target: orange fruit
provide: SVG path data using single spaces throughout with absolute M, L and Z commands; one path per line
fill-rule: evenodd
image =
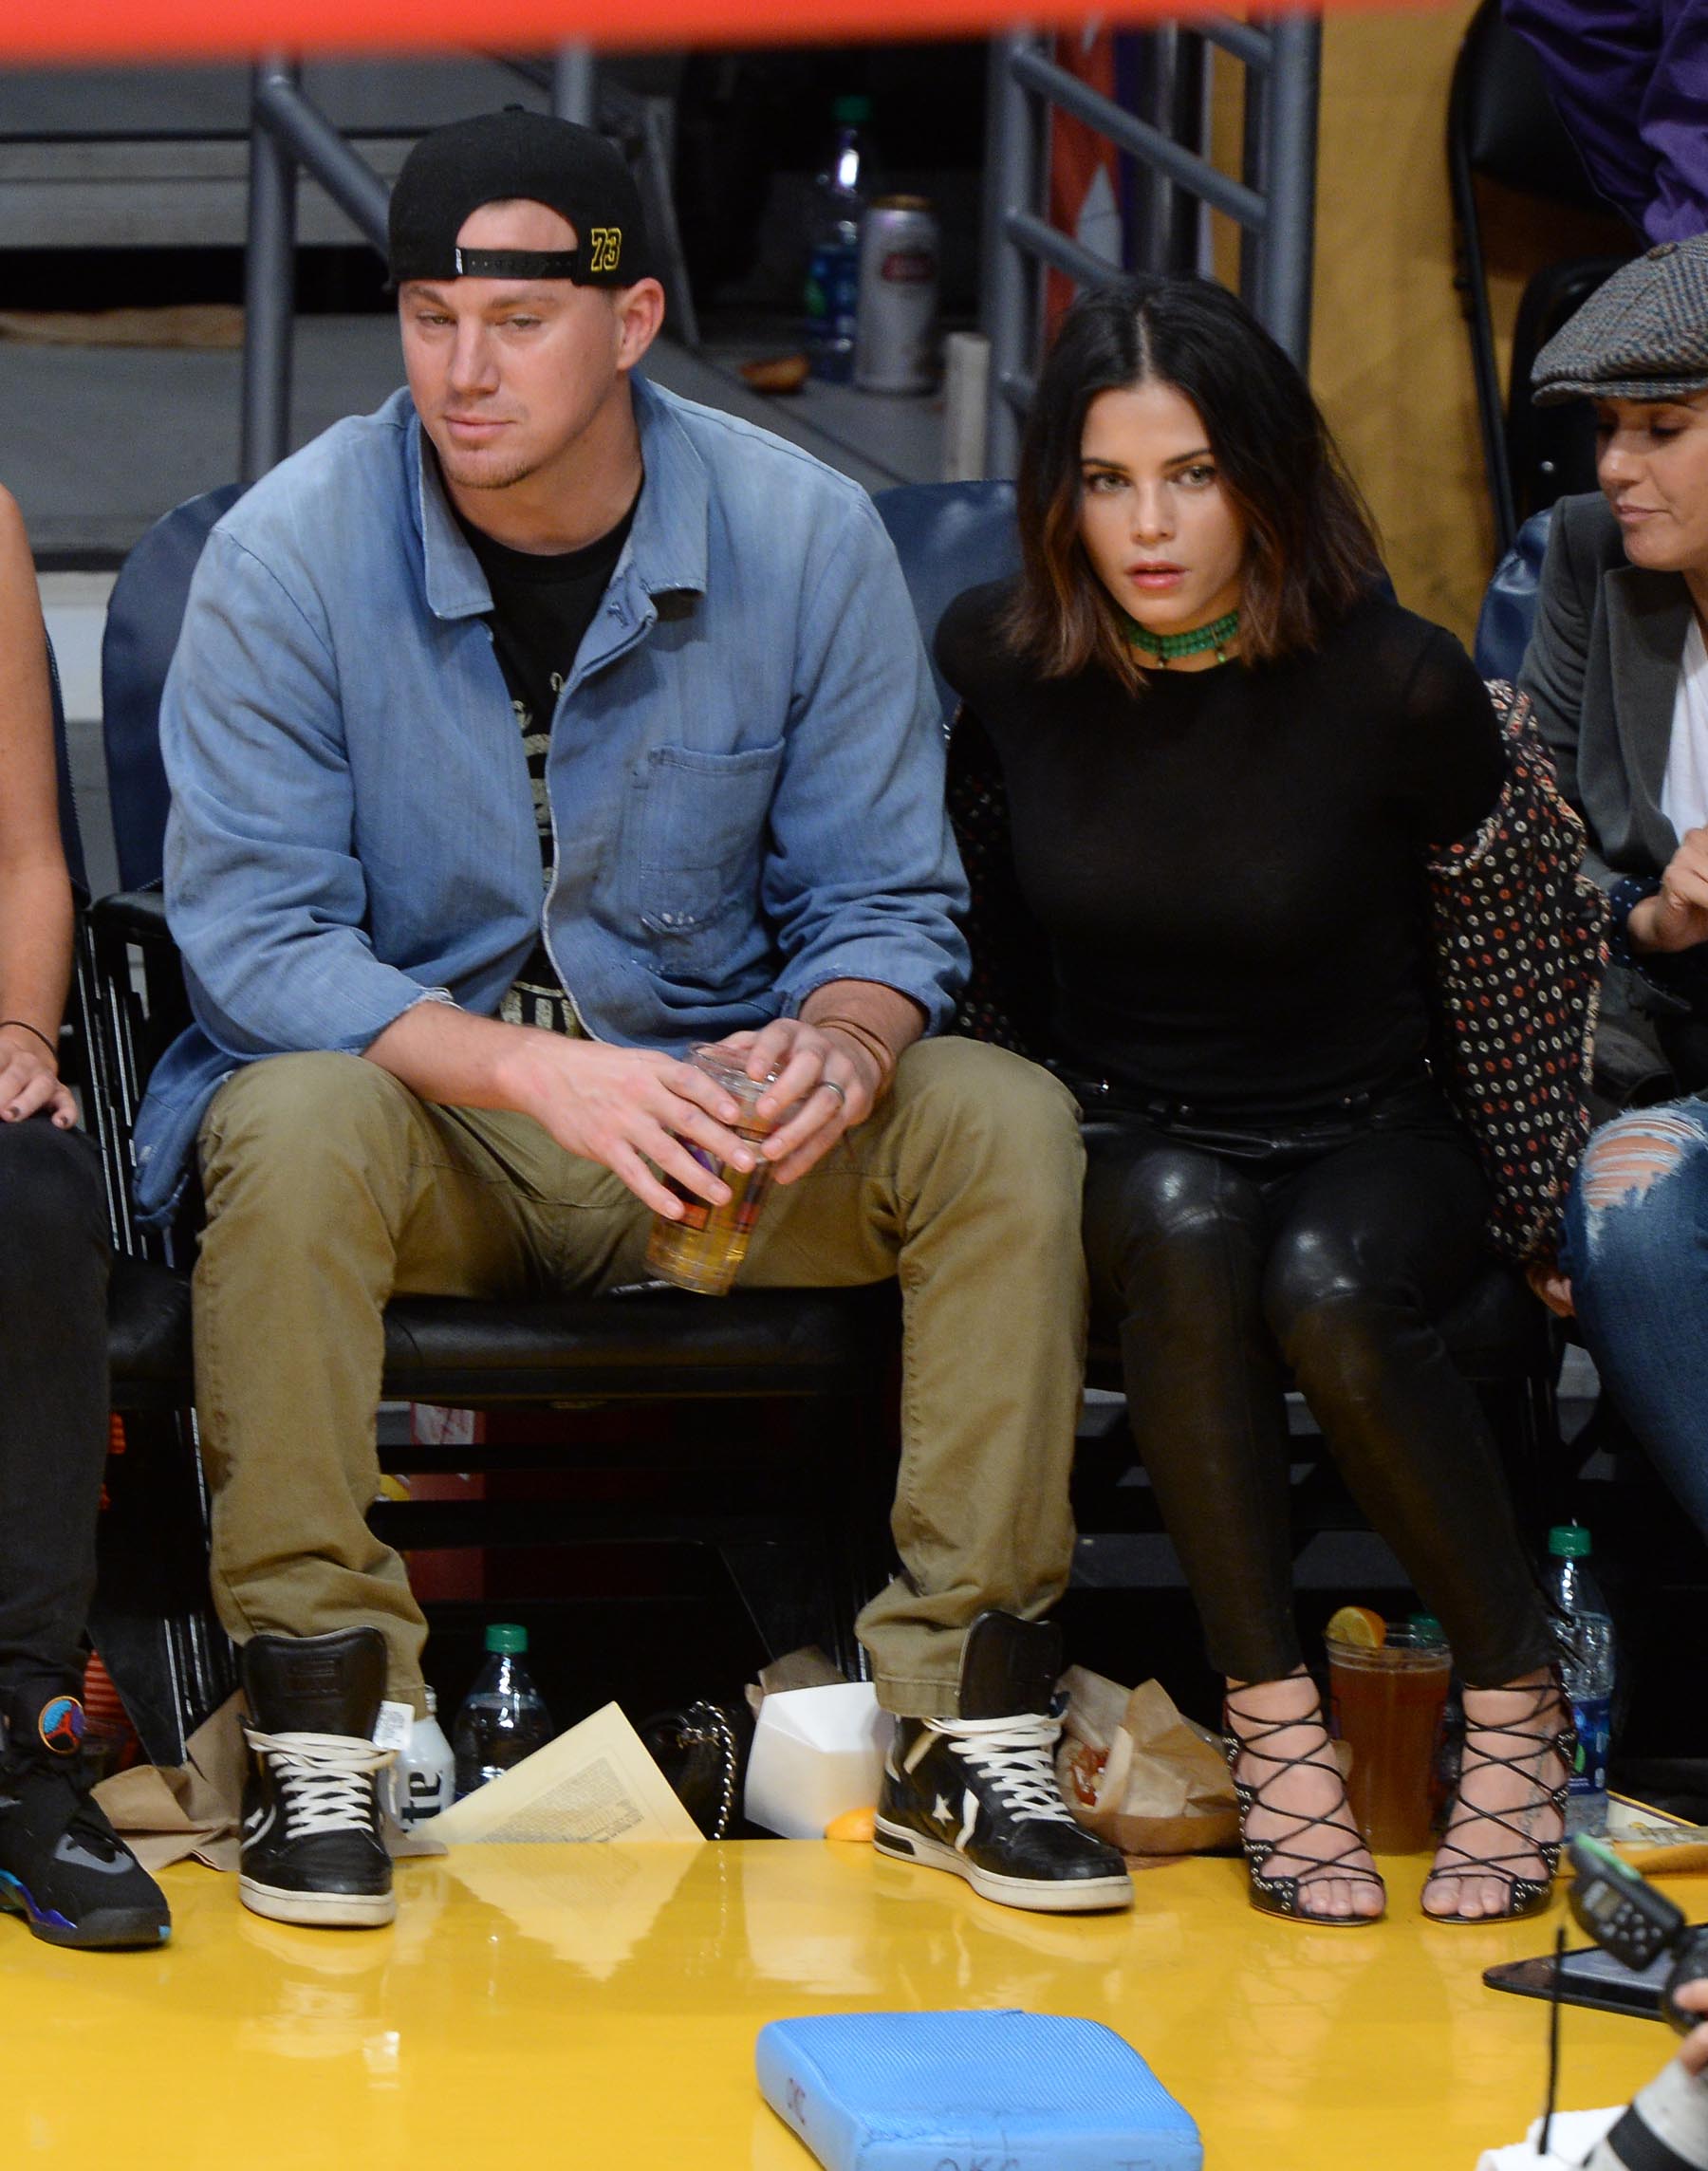
M 1325 1635 L 1346 1644 L 1360 1648 L 1374 1649 L 1383 1646 L 1385 1642 L 1385 1624 L 1381 1616 L 1368 1607 L 1351 1605 L 1340 1608 L 1328 1619 Z

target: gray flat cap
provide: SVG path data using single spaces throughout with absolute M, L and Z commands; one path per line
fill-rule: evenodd
M 1659 245 L 1614 273 L 1578 310 L 1538 354 L 1532 372 L 1532 399 L 1539 405 L 1582 396 L 1655 401 L 1708 388 L 1708 234 Z

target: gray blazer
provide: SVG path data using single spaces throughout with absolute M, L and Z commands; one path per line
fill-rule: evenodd
M 1683 577 L 1636 568 L 1625 556 L 1621 530 L 1601 492 L 1563 498 L 1555 509 L 1541 577 L 1535 622 L 1518 677 L 1556 765 L 1561 792 L 1585 819 L 1589 838 L 1582 871 L 1609 890 L 1623 875 L 1659 876 L 1677 849 L 1678 838 L 1660 807 L 1679 675 L 1692 608 Z M 1635 972 L 1615 967 L 1604 986 L 1596 1048 L 1597 1116 L 1703 1083 L 1675 1077 L 1656 1024 L 1687 1007 Z
M 1676 693 L 1692 604 L 1681 575 L 1651 572 L 1628 564 L 1620 529 L 1604 497 L 1597 492 L 1562 499 L 1555 508 L 1541 577 L 1536 619 L 1519 676 L 1554 759 L 1563 794 L 1586 819 L 1591 847 L 1583 868 L 1606 888 L 1623 875 L 1660 875 L 1679 843 L 1660 806 Z

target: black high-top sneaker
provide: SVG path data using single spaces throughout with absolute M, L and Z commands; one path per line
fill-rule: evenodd
M 20 1693 L 6 1698 L 6 1738 L 0 1750 L 0 1908 L 23 1914 L 35 1936 L 56 1945 L 85 1948 L 157 1947 L 170 1937 L 171 1920 L 166 1900 L 88 1793 L 92 1779 L 81 1754 L 84 1727 L 82 1704 L 73 1694 Z
M 956 1718 L 898 1718 L 876 1814 L 875 1846 L 884 1854 L 959 1874 L 984 1898 L 1012 1906 L 1046 1912 L 1097 1911 L 1131 1905 L 1133 1887 L 1122 1855 L 1076 1823 L 1061 1794 L 1052 1761 L 1061 1725 L 1052 1708 L 1061 1662 L 1060 1632 L 1050 1624 L 1030 1624 L 1006 1613 L 987 1610 L 975 1621 L 964 1646 Z
M 360 1627 L 306 1638 L 256 1635 L 241 1649 L 239 1669 L 250 1714 L 243 1726 L 254 1760 L 244 1791 L 239 1891 L 243 1904 L 257 1914 L 288 1922 L 352 1927 L 383 1925 L 396 1917 L 391 1861 L 381 1835 L 377 1780 L 395 1754 L 372 1742 L 385 1685 L 386 1650 L 379 1630 Z

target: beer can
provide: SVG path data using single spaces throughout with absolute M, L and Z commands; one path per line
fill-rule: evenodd
M 924 394 L 936 389 L 938 370 L 937 325 L 939 282 L 939 229 L 925 197 L 893 195 L 875 199 L 862 220 L 859 300 L 856 320 L 854 382 L 859 389 L 892 394 Z

